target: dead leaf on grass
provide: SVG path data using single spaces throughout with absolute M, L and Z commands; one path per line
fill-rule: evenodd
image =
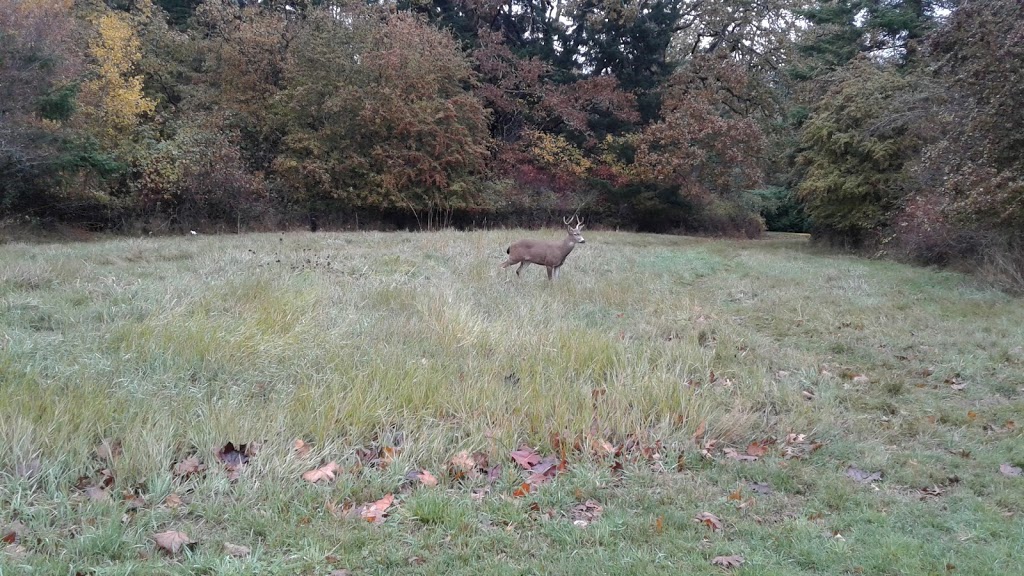
M 951 389 L 957 391 L 964 390 L 967 386 L 967 382 L 961 378 L 960 374 L 958 373 L 953 375 L 946 378 L 944 382 L 949 385 Z
M 27 529 L 25 525 L 18 521 L 14 521 L 7 525 L 2 531 L 3 536 L 0 539 L 3 543 L 11 545 L 18 543 Z
M 435 476 L 425 469 L 419 470 L 412 470 L 405 475 L 406 482 L 405 486 L 409 486 L 417 482 L 424 486 L 430 487 L 437 486 L 438 482 L 437 478 Z
M 329 482 L 334 480 L 337 473 L 341 470 L 337 463 L 332 461 L 322 466 L 311 470 L 310 470 L 302 474 L 302 479 L 310 483 Z
M 936 485 L 937 486 L 928 487 L 920 489 L 920 492 L 922 495 L 921 499 L 923 500 L 932 497 L 939 497 L 946 491 L 942 488 Z
M 216 452 L 217 459 L 224 464 L 225 469 L 228 473 L 228 478 L 233 481 L 240 477 L 242 468 L 248 463 L 250 457 L 249 452 L 249 447 L 245 444 L 241 444 L 236 448 L 230 441 Z
M 296 439 L 293 443 L 293 452 L 300 458 L 306 458 L 309 454 L 311 450 L 310 445 L 301 439 Z
M 857 482 L 862 483 L 870 483 L 882 480 L 882 472 L 868 472 L 850 465 L 846 470 L 846 475 Z
M 702 512 L 695 517 L 694 520 L 701 524 L 708 526 L 713 531 L 720 531 L 723 527 L 721 520 L 714 514 L 707 512 Z
M 730 556 L 717 556 L 711 560 L 712 565 L 719 566 L 728 569 L 736 568 L 742 565 L 745 561 L 744 557 L 737 555 L 732 555 Z
M 165 499 L 163 505 L 169 508 L 174 509 L 181 507 L 184 503 L 180 495 L 174 493 L 170 493 Z
M 852 382 L 857 385 L 865 385 L 870 384 L 871 381 L 869 377 L 863 374 L 859 374 L 852 377 Z
M 97 459 L 101 461 L 112 462 L 120 458 L 123 452 L 121 441 L 117 439 L 104 438 L 97 446 L 95 450 Z
M 172 470 L 173 475 L 178 478 L 187 479 L 193 476 L 200 475 L 205 471 L 206 467 L 200 460 L 197 455 L 192 455 L 176 463 Z
M 573 524 L 579 527 L 585 527 L 591 523 L 599 519 L 603 512 L 603 508 L 600 504 L 593 500 L 586 500 L 585 502 L 577 504 L 570 512 L 570 516 L 573 521 Z
M 732 448 L 725 448 L 722 453 L 727 457 L 739 461 L 757 461 L 759 457 L 746 454 L 742 454 L 738 452 Z
M 541 456 L 532 449 L 527 447 L 522 447 L 510 453 L 511 458 L 523 468 L 529 470 L 541 462 Z
M 228 556 L 236 558 L 241 558 L 248 557 L 251 553 L 251 549 L 245 546 L 232 544 L 227 542 L 225 542 L 223 546 L 224 553 Z
M 1012 477 L 1020 477 L 1024 472 L 1020 467 L 1014 466 L 1008 463 L 1002 463 L 999 468 L 1000 472 L 1005 476 Z
M 763 495 L 771 495 L 773 492 L 771 485 L 767 483 L 754 482 L 750 482 L 748 485 L 750 489 L 756 493 Z
M 172 555 L 176 554 L 185 548 L 196 543 L 186 533 L 178 531 L 165 531 L 153 535 L 153 538 L 158 548 Z
M 383 523 L 386 517 L 388 509 L 393 505 L 395 498 L 393 494 L 387 494 L 382 498 L 372 503 L 365 504 L 358 509 L 359 516 L 368 522 L 376 524 Z
M 695 431 L 692 436 L 694 443 L 699 446 L 701 445 L 701 440 L 706 430 L 707 423 L 707 419 L 703 419 L 698 425 Z

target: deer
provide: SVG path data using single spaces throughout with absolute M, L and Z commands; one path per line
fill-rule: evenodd
M 562 218 L 569 234 L 561 241 L 542 241 L 526 239 L 515 242 L 507 248 L 508 259 L 500 265 L 503 269 L 519 263 L 516 273 L 518 278 L 525 265 L 532 263 L 546 266 L 549 281 L 558 277 L 559 270 L 566 258 L 576 245 L 586 243 L 580 232 L 584 226 L 582 221 L 576 214 L 574 226 L 571 219 Z

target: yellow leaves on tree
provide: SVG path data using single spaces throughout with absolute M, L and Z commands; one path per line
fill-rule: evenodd
M 89 42 L 89 54 L 95 61 L 95 77 L 83 85 L 83 99 L 89 103 L 82 111 L 100 125 L 102 136 L 108 143 L 113 144 L 126 136 L 138 123 L 141 116 L 153 112 L 156 103 L 143 95 L 141 76 L 130 74 L 141 57 L 141 43 L 129 18 L 120 14 L 107 14 L 96 19 L 97 35 Z
M 577 177 L 583 177 L 592 167 L 591 161 L 585 157 L 583 152 L 563 137 L 532 130 L 528 134 L 531 143 L 530 150 L 531 155 L 543 166 L 563 171 Z

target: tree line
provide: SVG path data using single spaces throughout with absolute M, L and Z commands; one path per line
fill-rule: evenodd
M 26 0 L 0 0 L 0 216 L 10 220 L 69 222 L 104 229 L 159 231 L 192 228 L 237 230 L 299 225 L 399 227 L 538 225 L 578 212 L 605 228 L 757 236 L 763 229 L 809 231 L 830 242 L 933 262 L 999 256 L 1007 267 L 1024 231 L 1024 8 L 1018 0 Z

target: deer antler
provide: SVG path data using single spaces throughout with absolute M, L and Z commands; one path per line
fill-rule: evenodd
M 564 222 L 566 226 L 569 226 L 578 227 L 582 225 L 582 221 L 579 217 L 577 213 L 571 218 L 563 218 L 563 222 Z M 575 226 L 572 223 L 574 218 L 576 222 Z

